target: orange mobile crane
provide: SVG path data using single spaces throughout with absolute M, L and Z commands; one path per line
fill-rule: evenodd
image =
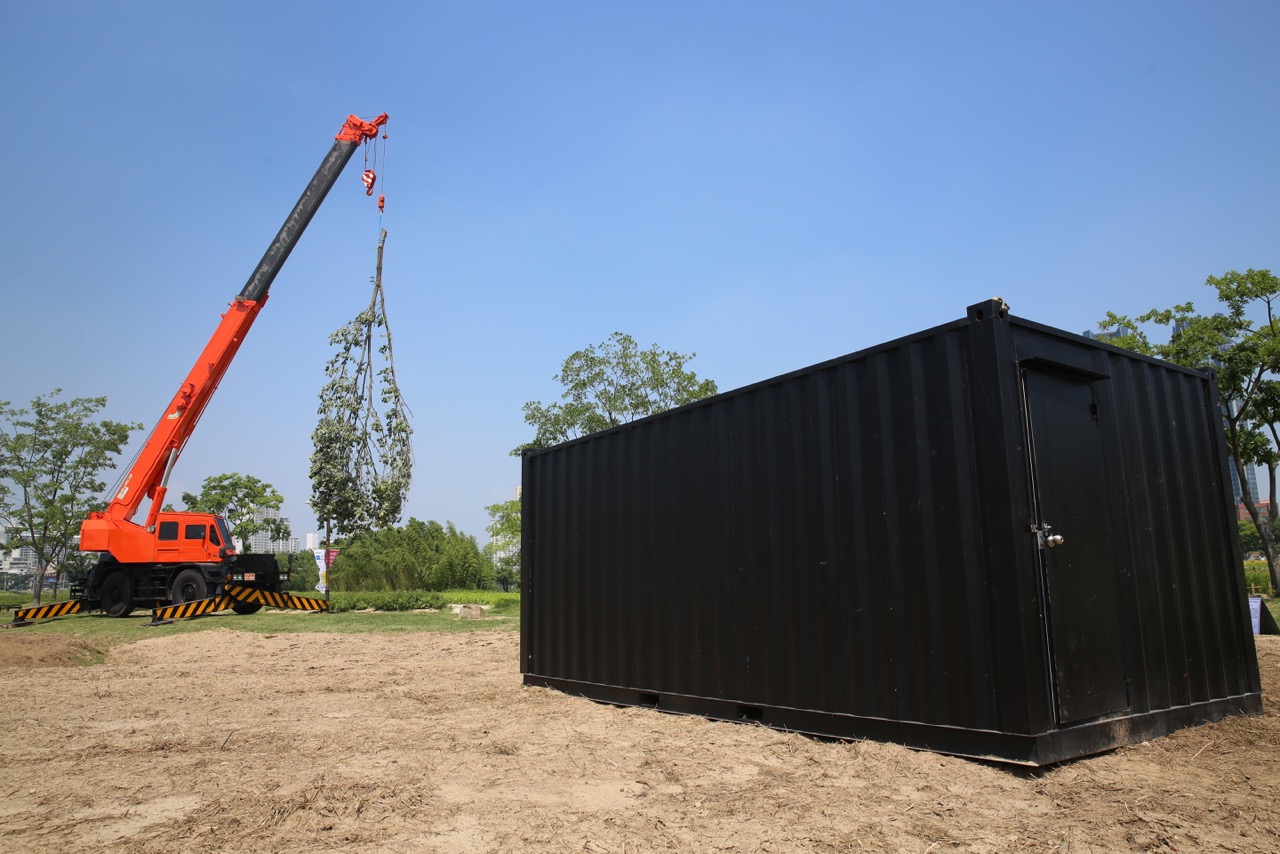
M 281 591 L 284 579 L 272 554 L 239 553 L 224 518 L 214 514 L 163 510 L 168 480 L 181 452 L 267 298 L 269 288 L 317 210 L 357 148 L 374 137 L 389 118 L 384 114 L 368 122 L 350 115 L 328 153 L 239 295 L 232 303 L 104 510 L 90 513 L 81 526 L 79 550 L 100 553 L 84 584 L 73 589 L 73 597 L 65 602 L 15 610 L 14 625 L 26 624 L 29 620 L 95 610 L 119 618 L 138 608 L 152 608 L 154 621 L 196 615 L 229 608 L 240 614 L 256 612 L 263 604 L 319 611 L 328 610 L 325 600 L 291 596 Z M 143 524 L 132 521 L 145 499 L 151 501 Z M 371 188 L 370 173 L 366 172 L 366 185 Z

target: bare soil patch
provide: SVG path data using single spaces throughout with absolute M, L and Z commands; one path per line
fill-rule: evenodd
M 20 633 L 6 632 L 0 634 L 0 672 L 7 681 L 11 671 L 24 671 L 35 668 L 62 667 L 72 667 L 102 662 L 105 655 L 104 651 L 78 638 L 24 635 Z
M 755 727 L 601 704 L 519 684 L 517 633 L 363 635 L 315 634 L 263 635 L 223 630 L 143 640 L 108 651 L 104 663 L 72 668 L 86 654 L 72 639 L 1 632 L 0 754 L 7 772 L 0 786 L 0 835 L 9 851 L 226 852 L 726 851 L 1101 852 L 1276 852 L 1280 845 L 1280 638 L 1259 638 L 1266 714 L 1185 730 L 1152 742 L 1033 772 L 868 743 L 831 743 Z

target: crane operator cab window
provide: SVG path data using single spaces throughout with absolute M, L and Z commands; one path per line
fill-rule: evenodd
M 157 539 L 161 541 L 178 541 L 179 522 L 175 521 L 161 521 L 158 526 Z
M 184 538 L 189 541 L 202 541 L 205 537 L 205 524 L 189 524 L 185 525 L 185 531 Z
M 228 548 L 228 554 L 235 554 L 234 542 L 227 527 L 227 524 L 224 518 L 220 516 L 214 516 L 215 525 L 210 525 L 210 541 L 213 545 Z

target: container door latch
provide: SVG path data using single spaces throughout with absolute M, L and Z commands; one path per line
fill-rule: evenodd
M 1038 525 L 1033 523 L 1030 527 L 1031 532 L 1036 534 L 1040 548 L 1055 548 L 1065 544 L 1065 539 L 1062 535 L 1050 533 L 1052 526 L 1046 523 L 1042 525 Z

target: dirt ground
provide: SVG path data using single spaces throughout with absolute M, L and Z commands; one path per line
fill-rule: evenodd
M 1259 638 L 1266 714 L 1233 719 L 1035 773 L 872 743 L 830 743 L 762 728 L 604 705 L 519 683 L 517 633 L 358 635 L 319 634 L 258 635 L 222 629 L 140 641 L 101 654 L 66 638 L 0 631 L 0 760 L 0 836 L 7 851 L 220 852 L 487 852 L 491 851 L 900 852 L 1280 852 L 1280 637 Z

